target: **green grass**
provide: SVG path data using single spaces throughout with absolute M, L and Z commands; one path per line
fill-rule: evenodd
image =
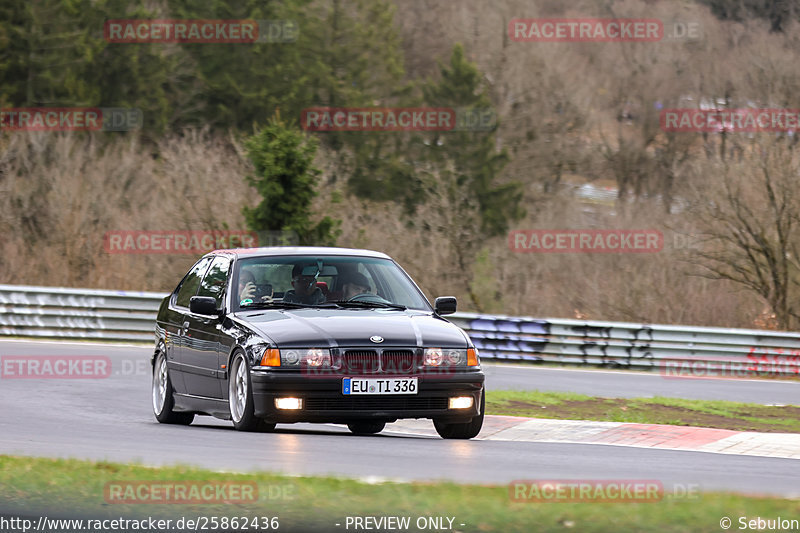
M 570 393 L 527 391 L 491 391 L 487 392 L 487 414 L 560 419 L 608 421 L 697 426 L 747 431 L 778 432 L 800 432 L 800 406 L 773 406 L 725 401 L 690 400 L 660 397 L 627 399 L 615 398 L 600 398 Z
M 519 503 L 510 501 L 508 486 L 457 485 L 450 483 L 390 483 L 372 484 L 326 477 L 286 477 L 268 473 L 232 474 L 182 467 L 150 468 L 136 465 L 0 456 L 0 501 L 6 513 L 10 508 L 36 516 L 47 513 L 52 517 L 60 513 L 94 519 L 150 516 L 163 518 L 227 516 L 279 516 L 281 531 L 346 531 L 344 519 L 348 516 L 410 516 L 413 523 L 419 516 L 455 516 L 454 531 L 470 532 L 497 531 L 505 532 L 562 531 L 598 532 L 603 531 L 683 532 L 690 531 L 720 531 L 719 520 L 724 516 L 730 516 L 736 525 L 739 516 L 796 517 L 800 514 L 800 501 L 787 499 L 754 497 L 722 493 L 710 493 L 691 498 L 666 498 L 656 503 Z M 170 505 L 122 505 L 105 503 L 103 488 L 108 481 L 175 481 L 179 480 L 253 482 L 259 485 L 260 501 L 256 504 Z M 269 499 L 269 486 L 290 488 L 291 497 Z

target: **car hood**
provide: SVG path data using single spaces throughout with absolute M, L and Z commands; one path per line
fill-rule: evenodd
M 467 337 L 461 329 L 441 318 L 425 312 L 411 310 L 403 311 L 382 309 L 300 309 L 296 310 L 272 310 L 237 314 L 237 318 L 261 335 L 273 341 L 280 348 L 320 346 L 338 347 L 369 346 L 421 346 L 467 347 Z M 375 343 L 369 340 L 375 335 L 384 338 L 383 342 Z

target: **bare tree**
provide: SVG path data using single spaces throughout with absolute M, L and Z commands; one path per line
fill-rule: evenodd
M 800 196 L 797 185 L 800 167 L 797 153 L 781 138 L 752 143 L 750 156 L 741 163 L 718 160 L 711 163 L 704 174 L 712 182 L 701 190 L 695 199 L 697 212 L 704 222 L 706 228 L 702 246 L 693 252 L 693 261 L 702 267 L 702 276 L 719 280 L 730 280 L 759 296 L 771 307 L 780 328 L 788 329 L 797 324 L 800 308 L 796 303 L 800 260 L 800 240 L 794 231 L 798 224 L 800 213 Z

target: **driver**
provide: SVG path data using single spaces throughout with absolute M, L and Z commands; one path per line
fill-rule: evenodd
M 350 274 L 344 279 L 343 288 L 343 299 L 347 301 L 361 294 L 365 294 L 370 292 L 370 285 L 368 279 L 363 274 L 356 272 Z
M 255 283 L 256 279 L 254 274 L 249 270 L 241 270 L 239 277 L 239 297 L 240 301 L 246 299 L 251 299 L 254 297 L 256 289 Z
M 303 276 L 302 273 L 304 266 L 313 266 L 311 265 L 304 265 L 298 264 L 293 266 L 292 275 L 292 282 L 293 289 L 286 291 L 283 298 L 283 302 L 296 303 L 310 305 L 317 305 L 325 302 L 326 298 L 320 288 L 316 286 L 316 275 L 312 276 Z
M 242 302 L 247 299 L 253 300 L 256 296 L 257 290 L 256 279 L 254 273 L 250 270 L 243 269 L 240 273 L 239 278 L 239 300 Z M 263 295 L 260 299 L 261 301 L 268 302 L 272 300 L 272 295 Z

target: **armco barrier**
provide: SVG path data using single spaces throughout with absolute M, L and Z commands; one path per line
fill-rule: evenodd
M 691 373 L 695 375 L 706 373 L 732 374 L 753 373 L 795 375 L 800 374 L 800 333 L 776 331 L 590 321 L 563 319 L 540 319 L 524 317 L 493 316 L 459 313 L 451 320 L 467 331 L 484 359 L 598 365 L 658 370 L 675 373 L 694 367 Z
M 643 324 L 480 315 L 467 313 L 458 313 L 447 317 L 467 331 L 484 359 L 496 360 L 599 365 L 647 369 L 665 369 L 668 365 L 701 364 L 707 369 L 729 369 L 734 364 L 738 370 L 798 375 L 800 368 L 800 333 L 774 331 Z M 92 339 L 153 342 L 156 310 L 165 293 L 97 290 L 7 285 L 0 285 L 0 335 L 30 337 Z
M 154 342 L 154 322 L 159 303 L 165 297 L 164 293 L 98 290 L 8 285 L 0 285 L 0 335 L 23 336 L 51 338 L 75 338 Z

